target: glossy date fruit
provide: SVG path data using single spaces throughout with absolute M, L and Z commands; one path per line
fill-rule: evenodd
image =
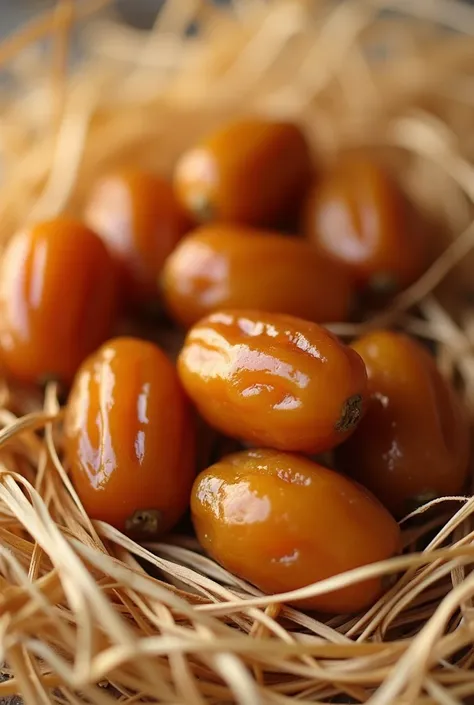
M 36 383 L 52 378 L 68 384 L 82 361 L 110 335 L 117 313 L 117 281 L 115 265 L 101 239 L 80 222 L 63 217 L 39 223 L 16 234 L 7 245 L 0 263 L 0 345 L 2 362 L 9 373 L 23 382 Z
M 360 356 L 319 325 L 289 316 L 251 311 L 222 311 L 204 318 L 189 331 L 178 360 L 178 370 L 184 387 L 202 415 L 213 427 L 228 435 L 260 445 L 286 450 L 314 453 L 334 448 L 353 432 L 363 413 L 367 391 L 367 379 L 365 367 Z
M 198 476 L 193 487 L 191 506 L 193 521 L 198 538 L 206 551 L 228 570 L 270 594 L 294 590 L 358 567 L 389 558 L 398 552 L 400 545 L 400 533 L 398 525 L 386 510 L 370 493 L 341 475 L 300 456 L 269 450 L 256 449 L 227 456 Z M 296 606 L 333 613 L 352 613 L 368 607 L 383 593 L 382 578 L 373 578 L 318 596 L 299 601 Z
M 106 521 L 122 531 L 139 536 L 155 536 L 171 529 L 188 507 L 191 487 L 195 476 L 195 431 L 191 412 L 173 365 L 155 344 L 133 338 L 117 338 L 107 343 L 85 361 L 76 376 L 67 405 L 65 421 L 65 449 L 72 480 L 85 509 L 91 518 Z
M 182 240 L 166 262 L 162 282 L 165 302 L 174 319 L 185 326 L 190 326 L 208 313 L 223 308 L 253 308 L 264 311 L 290 314 L 316 322 L 325 322 L 347 320 L 351 301 L 351 287 L 344 271 L 330 260 L 316 252 L 303 240 L 253 228 L 228 224 L 212 224 L 197 229 Z
M 304 230 L 307 237 L 317 250 L 331 257 L 345 268 L 359 289 L 378 294 L 393 294 L 413 282 L 423 271 L 426 264 L 426 229 L 398 185 L 380 165 L 365 156 L 357 155 L 345 157 L 321 178 L 309 192 L 304 210 Z
M 369 379 L 370 398 L 366 414 L 353 435 L 337 452 L 337 465 L 374 493 L 395 516 L 401 517 L 419 505 L 435 497 L 461 493 L 467 476 L 470 440 L 467 413 L 448 380 L 443 378 L 429 352 L 418 343 L 404 334 L 383 330 L 367 334 L 352 345 L 365 362 Z
M 309 148 L 301 131 L 295 124 L 255 119 L 235 122 L 221 128 L 182 155 L 175 169 L 174 184 L 177 196 L 192 218 L 199 222 L 214 220 L 227 221 L 259 226 L 276 225 L 291 212 L 300 201 L 309 182 L 311 173 L 311 158 Z
M 85 213 L 86 222 L 101 236 L 117 263 L 120 276 L 120 287 L 123 299 L 139 305 L 155 301 L 158 295 L 157 279 L 167 256 L 171 253 L 180 238 L 191 227 L 188 219 L 175 197 L 172 187 L 164 178 L 144 170 L 128 169 L 106 175 L 96 183 L 89 198 Z

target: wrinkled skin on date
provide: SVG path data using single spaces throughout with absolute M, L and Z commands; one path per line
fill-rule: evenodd
M 364 364 L 360 356 L 321 326 L 294 317 L 253 311 L 241 312 L 225 311 L 213 314 L 203 319 L 190 330 L 178 360 L 178 371 L 184 387 L 202 415 L 212 426 L 230 436 L 277 449 L 315 453 L 333 448 L 347 438 L 354 430 L 363 415 L 367 393 L 367 377 Z

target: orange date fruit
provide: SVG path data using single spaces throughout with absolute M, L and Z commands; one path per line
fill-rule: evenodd
M 295 124 L 256 119 L 231 123 L 218 130 L 196 146 L 183 154 L 176 165 L 174 181 L 175 189 L 180 202 L 197 222 L 212 220 L 229 221 L 258 226 L 275 225 L 290 212 L 301 199 L 311 176 L 311 158 L 309 148 L 301 131 Z
M 134 338 L 117 338 L 108 342 L 86 360 L 77 373 L 66 408 L 65 425 L 65 451 L 73 483 L 86 511 L 91 518 L 105 521 L 119 529 L 138 536 L 154 536 L 170 530 L 181 517 L 189 505 L 190 493 L 195 474 L 195 430 L 190 408 L 179 382 L 174 366 L 160 349 L 152 343 Z
M 225 308 L 252 308 L 270 312 L 286 313 L 317 322 L 323 322 L 347 320 L 351 301 L 351 287 L 344 271 L 330 260 L 316 252 L 303 240 L 244 226 L 225 224 L 213 224 L 200 227 L 182 240 L 168 259 L 164 269 L 162 282 L 165 301 L 171 314 L 178 322 L 187 327 L 213 311 Z
M 176 199 L 171 185 L 163 178 L 148 171 L 128 169 L 107 175 L 98 181 L 92 191 L 85 212 L 86 221 L 102 238 L 117 262 L 120 275 L 121 292 L 131 304 L 142 305 L 156 299 L 158 294 L 157 281 L 165 260 L 182 236 L 190 227 L 189 220 Z
M 229 571 L 255 585 L 268 595 L 295 590 L 355 568 L 389 558 L 398 552 L 400 547 L 400 531 L 396 522 L 379 502 L 367 491 L 343 476 L 303 457 L 273 450 L 257 449 L 227 456 L 200 474 L 194 484 L 191 501 L 192 518 L 199 541 L 207 552 Z M 331 613 L 351 613 L 370 607 L 383 592 L 382 578 L 372 578 L 322 595 L 298 601 L 296 606 Z
M 35 383 L 52 377 L 68 384 L 82 361 L 108 337 L 115 322 L 117 310 L 117 286 L 115 265 L 100 238 L 80 222 L 61 217 L 37 224 L 16 234 L 7 245 L 0 263 L 0 345 L 2 361 L 7 371 L 22 382 Z
M 227 435 L 259 445 L 286 450 L 315 453 L 334 448 L 353 432 L 363 413 L 367 391 L 367 379 L 365 367 L 360 356 L 319 325 L 289 316 L 251 311 L 224 311 L 214 313 L 203 319 L 190 330 L 178 360 L 178 371 L 185 390 L 209 424 Z
M 414 340 L 403 334 L 383 330 L 370 333 L 356 341 L 353 346 L 365 362 L 368 374 L 370 398 L 366 415 L 352 436 L 337 452 L 337 465 L 374 493 L 395 516 L 401 517 L 420 504 L 439 496 L 452 495 L 461 492 L 467 476 L 470 440 L 469 425 L 466 411 L 449 382 L 442 376 L 429 352 Z
M 391 176 L 379 165 L 368 158 L 348 156 L 319 180 L 309 192 L 304 210 L 304 230 L 307 237 L 317 250 L 329 256 L 345 267 L 359 289 L 382 294 L 392 294 L 412 283 L 423 271 L 426 264 L 426 233 L 420 219 L 415 217 L 413 207 Z

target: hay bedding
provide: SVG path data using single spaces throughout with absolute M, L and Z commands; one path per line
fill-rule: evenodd
M 24 222 L 66 211 L 78 214 L 93 176 L 127 160 L 168 173 L 180 151 L 204 131 L 233 115 L 252 113 L 300 119 L 321 161 L 330 161 L 338 150 L 359 145 L 375 150 L 391 164 L 416 202 L 438 226 L 437 256 L 428 272 L 377 317 L 377 323 L 401 326 L 433 343 L 442 372 L 459 379 L 466 402 L 474 412 L 474 330 L 472 273 L 474 174 L 474 10 L 455 1 L 351 0 L 337 5 L 326 2 L 239 0 L 232 9 L 216 9 L 204 1 L 167 2 L 152 31 L 144 36 L 97 13 L 107 0 L 62 1 L 52 13 L 41 16 L 0 46 L 0 61 L 8 79 L 1 86 L 0 141 L 4 174 L 0 196 L 0 238 L 3 243 Z M 61 411 L 56 387 L 51 383 L 43 394 L 1 383 L 0 394 L 0 660 L 6 662 L 0 698 L 19 693 L 27 705 L 58 703 L 106 705 L 143 702 L 241 705 L 338 702 L 403 703 L 457 705 L 474 696 L 474 587 L 473 498 L 438 499 L 404 522 L 404 556 L 365 567 L 284 596 L 267 597 L 202 556 L 194 540 L 185 535 L 143 548 L 103 523 L 88 521 L 61 462 Z M 317 594 L 380 573 L 395 581 L 384 597 L 365 614 L 323 619 L 281 605 L 286 599 Z M 96 21 L 81 27 L 82 61 L 72 74 L 68 69 L 68 49 L 73 31 L 95 15 Z M 375 323 L 371 320 L 333 328 L 349 337 Z M 188 37 L 196 22 L 200 32 Z

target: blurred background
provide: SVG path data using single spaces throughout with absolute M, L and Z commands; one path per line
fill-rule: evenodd
M 45 9 L 55 6 L 56 0 L 0 0 L 0 37 L 7 35 L 30 17 Z M 116 0 L 112 4 L 116 13 L 133 26 L 144 29 L 150 27 L 163 0 Z M 81 0 L 75 0 L 79 5 Z

